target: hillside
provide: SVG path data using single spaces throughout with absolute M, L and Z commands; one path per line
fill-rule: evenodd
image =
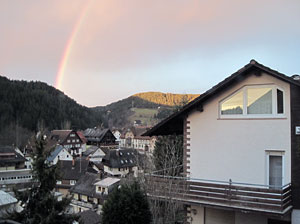
M 80 105 L 60 91 L 42 82 L 33 82 L 10 80 L 0 75 L 0 144 L 13 144 L 11 143 L 23 144 L 24 135 L 29 135 L 37 131 L 42 126 L 51 130 L 52 129 L 69 128 L 73 127 L 82 129 L 87 127 L 91 127 L 96 125 L 100 125 L 103 121 L 101 117 L 101 113 L 92 110 L 86 107 Z
M 154 125 L 171 114 L 176 108 L 184 105 L 199 96 L 199 94 L 176 94 L 156 92 L 145 92 L 136 94 L 129 97 L 102 107 L 96 107 L 92 109 L 102 113 L 109 127 L 113 128 L 114 127 L 118 128 L 131 126 L 134 120 L 141 120 L 143 125 L 150 126 Z
M 146 101 L 154 103 L 158 105 L 171 106 L 175 106 L 180 105 L 184 102 L 189 102 L 199 96 L 199 94 L 176 94 L 170 93 L 152 92 L 146 92 L 142 93 L 139 93 L 132 96 L 137 97 Z
M 42 128 L 50 130 L 55 129 L 68 129 L 72 128 L 83 129 L 90 127 L 100 126 L 114 128 L 124 128 L 132 126 L 135 120 L 140 120 L 142 125 L 150 126 L 154 125 L 172 113 L 177 108 L 198 96 L 194 94 L 177 94 L 153 92 L 139 93 L 103 107 L 90 108 L 80 105 L 62 92 L 53 87 L 41 82 L 32 82 L 11 80 L 0 75 L 0 144 L 7 145 L 15 144 L 19 146 L 26 144 L 26 140 L 32 135 Z

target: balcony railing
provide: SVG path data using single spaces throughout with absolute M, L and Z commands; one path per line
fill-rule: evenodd
M 251 212 L 258 212 L 271 215 L 278 215 L 282 216 L 291 211 L 292 206 L 291 199 L 291 185 L 289 184 L 282 187 L 278 187 L 266 185 L 260 185 L 229 182 L 207 180 L 193 179 L 155 175 L 147 175 L 146 177 L 147 187 L 148 185 L 147 192 L 150 197 L 159 199 L 160 200 L 172 200 L 179 201 L 185 204 L 209 206 L 237 210 Z
M 73 199 L 71 201 L 71 205 L 73 205 L 86 208 L 94 210 L 97 209 L 98 205 L 97 205 L 92 202 L 80 201 Z

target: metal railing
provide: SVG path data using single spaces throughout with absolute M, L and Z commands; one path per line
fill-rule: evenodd
M 166 200 L 176 200 L 188 204 L 196 204 L 223 207 L 247 211 L 253 211 L 278 215 L 283 215 L 290 211 L 292 207 L 291 184 L 288 184 L 280 187 L 276 186 L 255 184 L 241 183 L 229 181 L 223 181 L 187 178 L 167 176 L 153 174 L 149 174 L 145 176 L 148 183 L 147 192 L 149 196 Z

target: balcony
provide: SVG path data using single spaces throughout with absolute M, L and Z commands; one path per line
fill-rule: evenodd
M 206 180 L 182 178 L 180 177 L 172 177 L 150 174 L 146 176 L 147 192 L 150 197 L 162 200 L 178 201 L 188 205 L 198 205 L 249 212 L 257 212 L 263 214 L 277 216 L 283 216 L 292 210 L 291 191 L 291 184 L 288 184 L 282 187 L 277 187 L 265 185 L 258 185 L 241 183 Z
M 92 202 L 80 201 L 78 200 L 72 199 L 71 201 L 71 205 L 85 208 L 95 210 L 98 208 L 98 205 L 97 205 Z

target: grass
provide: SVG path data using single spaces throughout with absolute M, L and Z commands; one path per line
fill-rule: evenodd
M 156 115 L 158 111 L 158 109 L 139 108 L 138 108 L 132 108 L 131 110 L 135 113 L 129 117 L 129 119 L 133 125 L 134 120 L 140 120 L 142 121 L 142 125 L 153 125 L 157 123 L 158 121 L 155 117 L 154 119 L 154 115 Z

